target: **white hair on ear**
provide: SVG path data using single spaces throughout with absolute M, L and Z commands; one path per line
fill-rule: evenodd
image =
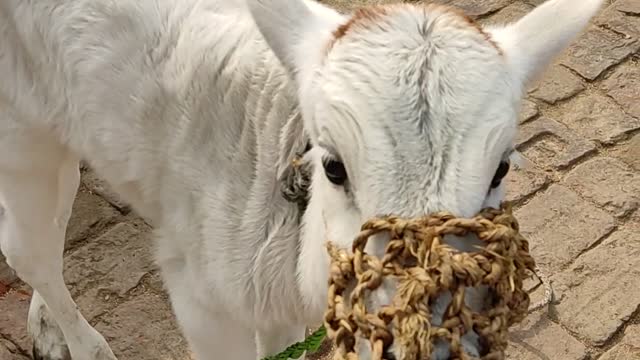
M 541 73 L 551 61 L 563 51 L 586 27 L 591 19 L 601 8 L 605 0 L 548 0 L 514 23 L 505 26 L 487 27 L 486 30 L 505 52 L 514 79 L 522 84 L 531 81 Z
M 335 10 L 312 1 L 290 0 L 246 0 L 249 10 L 259 30 L 274 53 L 291 74 L 296 74 L 300 71 L 311 70 L 307 68 L 311 59 L 319 62 L 322 50 L 331 37 L 334 30 L 346 19 Z

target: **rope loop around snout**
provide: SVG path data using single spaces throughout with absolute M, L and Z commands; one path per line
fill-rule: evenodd
M 510 204 L 504 204 L 500 209 L 485 209 L 472 219 L 463 219 L 444 212 L 417 219 L 406 219 L 391 216 L 373 219 L 364 224 L 354 242 L 350 253 L 329 243 L 328 249 L 331 260 L 329 279 L 328 304 L 324 324 L 303 342 L 294 344 L 269 360 L 297 358 L 302 350 L 311 351 L 317 350 L 326 330 L 338 351 L 336 359 L 357 360 L 359 355 L 352 351 L 363 338 L 368 338 L 375 359 L 382 359 L 391 345 L 401 350 L 401 359 L 413 359 L 411 354 L 431 354 L 438 339 L 448 341 L 453 359 L 472 359 L 461 351 L 461 337 L 472 329 L 485 339 L 489 349 L 482 359 L 503 359 L 508 327 L 522 320 L 526 314 L 544 307 L 554 299 L 550 279 L 537 269 L 532 270 L 544 288 L 543 298 L 535 304 L 529 304 L 528 294 L 522 290 L 522 275 L 535 266 L 529 254 L 528 242 L 519 235 L 519 224 L 513 216 Z M 281 185 L 282 195 L 286 200 L 297 204 L 300 215 L 305 212 L 308 201 L 311 170 L 308 163 L 302 162 L 302 154 L 309 150 L 308 144 L 304 151 L 296 155 Z M 352 305 L 362 301 L 391 277 L 398 282 L 394 301 L 372 313 L 365 307 L 358 307 L 360 315 L 357 323 Z M 464 287 L 474 287 L 480 284 L 487 286 L 495 293 L 487 308 L 477 314 L 464 306 Z M 445 235 L 463 236 L 473 232 L 485 244 L 472 253 L 462 253 L 442 243 Z M 436 297 L 446 291 L 451 291 L 453 302 L 437 327 L 432 323 L 430 306 Z M 392 240 L 387 244 L 383 258 L 378 259 L 365 253 L 364 249 L 370 237 L 386 231 Z M 360 282 L 364 284 L 357 291 L 353 291 Z M 352 291 L 349 299 L 344 297 L 348 291 Z M 355 254 L 359 254 L 356 266 Z

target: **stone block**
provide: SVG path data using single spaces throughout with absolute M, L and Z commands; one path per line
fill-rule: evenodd
M 640 171 L 640 134 L 637 134 L 629 140 L 618 144 L 614 147 L 609 150 L 609 154 L 615 157 L 620 159 L 637 171 Z
M 549 183 L 550 179 L 545 173 L 543 173 L 532 167 L 526 167 L 528 168 L 515 169 L 509 172 L 509 173 L 505 179 L 506 195 L 507 200 L 517 203 L 530 196 L 542 188 Z
M 481 1 L 473 0 L 437 0 L 433 2 L 446 4 L 454 6 L 462 10 L 464 13 L 473 18 L 480 16 L 486 15 L 490 13 L 494 12 L 503 8 L 510 4 L 514 0 L 485 0 Z
M 9 285 L 13 283 L 18 280 L 14 270 L 7 264 L 4 255 L 0 252 L 0 285 L 4 284 L 5 285 Z
M 535 7 L 531 5 L 521 1 L 517 1 L 503 8 L 494 14 L 487 18 L 479 20 L 479 23 L 484 26 L 491 25 L 505 25 L 516 21 L 531 11 Z
M 543 311 L 538 311 L 531 314 L 520 324 L 514 327 L 510 330 L 510 342 L 507 352 L 507 360 L 536 360 L 545 359 L 580 360 L 585 359 L 588 353 L 585 346 L 569 334 L 558 325 L 549 320 Z
M 28 360 L 29 358 L 21 354 L 21 351 L 11 342 L 7 340 L 0 338 L 0 360 Z
M 596 144 L 577 137 L 573 131 L 565 126 L 547 117 L 542 117 L 535 120 L 524 124 L 520 127 L 516 142 L 518 150 L 524 153 L 526 157 L 543 169 L 562 169 L 570 166 L 580 159 L 596 150 Z
M 594 80 L 607 69 L 619 63 L 628 56 L 636 51 L 640 48 L 640 42 L 633 39 L 625 38 L 611 31 L 593 26 L 591 26 L 582 36 L 569 47 L 562 59 L 561 63 L 575 71 L 587 80 Z
M 11 288 L 7 284 L 0 282 L 0 297 L 4 296 L 6 294 L 10 291 Z
M 425 3 L 436 3 L 454 6 L 458 8 L 471 17 L 476 18 L 474 17 L 485 15 L 498 10 L 510 4 L 513 0 L 486 0 L 482 1 L 470 0 L 436 0 L 432 1 L 425 1 Z M 366 5 L 380 5 L 396 3 L 399 1 L 393 0 L 322 0 L 319 2 L 326 4 L 343 12 L 347 12 Z
M 90 191 L 102 196 L 105 200 L 118 209 L 121 213 L 126 214 L 131 211 L 130 207 L 112 188 L 91 169 L 85 166 L 85 167 L 82 173 L 82 181 Z
M 65 248 L 72 248 L 79 243 L 95 234 L 98 234 L 117 221 L 120 215 L 120 213 L 101 197 L 89 191 L 83 185 L 79 190 L 77 194 L 73 205 L 72 214 L 67 227 Z
M 162 278 L 160 270 L 159 269 L 151 272 L 142 279 L 141 284 L 145 289 L 149 289 L 157 294 L 168 294 Z
M 533 6 L 537 6 L 536 7 L 540 5 L 546 1 L 548 0 L 525 0 L 525 2 Z
M 640 359 L 640 324 L 631 324 L 624 330 L 624 336 L 620 342 L 598 359 L 600 360 L 636 360 Z
M 594 22 L 599 25 L 603 26 L 625 35 L 630 38 L 640 39 L 640 3 L 636 0 L 617 0 L 597 17 Z
M 615 102 L 621 106 L 627 114 L 640 119 L 640 64 L 629 61 L 616 68 L 608 78 L 602 82 L 602 86 L 609 96 L 613 98 Z M 640 14 L 638 18 L 640 21 Z
M 122 297 L 137 285 L 142 277 L 153 269 L 150 247 L 150 228 L 141 221 L 132 221 L 116 225 L 99 238 L 73 252 L 66 257 L 66 264 L 64 274 L 67 283 L 75 297 L 79 295 L 90 288 L 97 286 L 103 297 L 107 294 Z
M 552 277 L 556 298 L 559 302 L 556 306 L 557 317 L 565 327 L 597 346 L 604 345 L 637 310 L 640 306 L 640 225 L 633 224 L 621 228 L 596 247 L 580 256 L 570 267 Z
M 595 202 L 601 206 L 612 212 L 617 216 L 623 216 L 637 209 L 640 203 L 640 174 L 633 171 L 625 164 L 618 160 L 607 157 L 599 157 L 579 165 L 569 173 L 565 180 L 566 185 L 570 187 L 582 195 L 582 197 Z
M 96 287 L 92 287 L 74 298 L 75 301 L 82 314 L 89 323 L 94 324 L 97 318 L 107 313 L 115 308 L 123 299 L 118 296 L 113 295 L 110 291 L 103 288 L 101 283 L 98 283 Z
M 564 100 L 573 96 L 584 90 L 585 86 L 580 79 L 564 67 L 557 65 L 553 65 L 546 71 L 540 81 L 535 85 L 533 87 L 530 93 L 532 97 L 546 102 L 550 104 L 554 104 L 559 101 Z
M 572 191 L 561 185 L 552 185 L 544 192 L 539 194 L 515 212 L 515 216 L 519 219 L 522 233 L 529 240 L 531 251 L 539 267 L 543 269 L 548 275 L 554 273 L 564 268 L 581 254 L 614 229 L 615 223 L 612 216 L 581 199 Z
M 3 296 L 0 296 L 0 336 L 10 340 L 23 351 L 30 351 L 32 347 L 32 342 L 27 331 L 27 316 L 31 298 L 31 294 L 22 290 L 12 289 Z
M 166 299 L 151 293 L 145 293 L 121 304 L 113 311 L 103 317 L 96 326 L 97 330 L 101 332 L 109 342 L 112 349 L 119 360 L 154 360 L 161 359 L 190 360 L 188 345 L 184 339 L 175 321 L 169 304 Z M 220 350 L 224 353 L 224 349 Z
M 527 99 L 523 99 L 521 106 L 519 118 L 519 123 L 521 124 L 529 121 L 539 114 L 539 109 L 536 103 L 532 101 Z
M 397 1 L 391 0 L 319 0 L 319 2 L 329 6 L 336 9 L 341 12 L 345 13 L 367 5 L 375 4 L 380 5 L 388 4 L 393 3 L 397 3 Z
M 586 92 L 575 97 L 564 103 L 559 105 L 557 109 L 562 115 L 558 120 L 565 124 L 577 134 L 585 139 L 599 141 L 605 144 L 611 144 L 625 138 L 627 134 L 640 128 L 640 119 L 636 119 L 628 115 L 610 98 L 595 92 L 586 93 Z

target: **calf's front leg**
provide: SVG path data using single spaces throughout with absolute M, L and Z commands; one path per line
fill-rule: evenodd
M 117 360 L 106 341 L 83 317 L 68 291 L 63 278 L 63 255 L 66 227 L 80 179 L 79 164 L 76 158 L 61 147 L 52 145 L 48 148 L 38 139 L 31 139 L 18 134 L 10 134 L 4 137 L 0 133 L 0 153 L 12 154 L 12 157 L 0 159 L 0 247 L 9 265 L 16 270 L 17 275 L 35 290 L 31 316 L 43 320 L 50 325 L 51 333 L 39 333 L 47 339 L 54 339 L 56 343 L 38 348 L 44 338 L 34 338 L 35 348 L 45 352 L 33 354 L 36 358 L 48 360 L 60 360 L 68 355 L 59 335 L 61 330 L 72 360 Z M 41 153 L 33 149 L 44 149 Z M 33 322 L 29 329 L 34 331 Z

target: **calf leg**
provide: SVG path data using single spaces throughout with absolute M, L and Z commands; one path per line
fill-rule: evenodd
M 28 331 L 33 341 L 33 345 L 32 354 L 35 360 L 71 360 L 71 355 L 68 348 L 62 331 L 51 314 L 44 300 L 38 291 L 34 291 L 31 301 L 28 316 Z M 74 161 L 68 161 L 62 166 L 67 166 L 74 167 L 73 169 L 60 169 L 61 173 L 67 172 L 70 176 L 67 189 L 69 193 L 65 195 L 61 194 L 59 196 L 60 201 L 66 201 L 66 203 L 59 204 L 57 208 L 69 210 L 69 215 L 61 218 L 59 226 L 66 229 L 70 215 L 72 203 L 79 185 L 79 176 L 75 176 L 75 167 Z
M 71 211 L 71 207 L 79 182 L 79 161 L 62 147 L 38 138 L 30 138 L 28 134 L 16 133 L 0 134 L 0 152 L 9 155 L 0 160 L 0 226 L 0 247 L 10 266 L 16 270 L 17 274 L 37 292 L 35 302 L 34 311 L 42 308 L 39 304 L 45 303 L 50 315 L 42 318 L 49 324 L 54 320 L 63 334 L 72 358 L 82 360 L 112 360 L 116 359 L 103 337 L 91 327 L 79 311 L 64 283 L 63 274 L 63 253 L 66 227 Z M 59 352 L 47 354 L 35 354 L 43 359 L 58 359 Z
M 33 348 L 32 352 L 35 360 L 71 360 L 71 356 L 65 340 L 64 335 L 54 319 L 51 315 L 41 295 L 36 291 L 34 291 L 30 305 L 28 317 L 28 331 L 33 341 Z

